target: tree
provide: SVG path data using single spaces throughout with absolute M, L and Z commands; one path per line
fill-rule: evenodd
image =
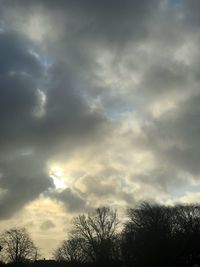
M 170 259 L 171 254 L 172 256 L 170 243 L 172 238 L 172 224 L 171 209 L 167 207 L 156 205 L 152 205 L 145 202 L 138 207 L 134 209 L 128 209 L 128 216 L 129 220 L 126 224 L 123 232 L 122 245 L 122 251 L 124 259 L 127 265 L 154 266 L 164 266 Z
M 83 214 L 78 216 L 73 219 L 73 224 L 69 239 L 64 241 L 54 254 L 57 259 L 70 261 L 83 262 L 94 262 L 103 264 L 114 260 L 117 254 L 116 249 L 118 248 L 118 244 L 115 243 L 118 237 L 117 230 L 119 222 L 118 220 L 116 211 L 106 207 L 101 208 L 97 208 L 93 213 L 87 215 Z
M 179 205 L 172 207 L 168 207 L 160 205 L 153 205 L 145 202 L 134 209 L 128 209 L 128 220 L 123 231 L 122 238 L 122 252 L 123 258 L 127 266 L 149 266 L 147 267 L 156 266 L 191 266 L 195 263 L 200 263 L 200 250 L 199 246 L 200 234 L 200 205 Z
M 187 262 L 188 265 L 193 265 L 196 261 L 199 262 L 200 256 L 199 239 L 200 241 L 200 206 L 198 205 L 189 204 L 187 205 L 179 205 L 175 207 L 174 206 L 175 214 L 175 221 L 176 223 L 174 227 L 174 233 L 179 253 L 179 257 L 182 261 L 183 262 Z
M 54 256 L 57 261 L 64 261 L 76 263 L 83 263 L 88 261 L 87 255 L 88 254 L 84 252 L 87 250 L 87 245 L 84 240 L 79 238 L 73 237 L 69 238 L 71 239 L 65 240 L 64 240 L 60 246 L 61 247 L 58 247 L 54 253 Z
M 91 260 L 99 263 L 103 263 L 114 260 L 113 258 L 113 254 L 115 246 L 115 239 L 117 235 L 117 228 L 119 224 L 116 211 L 106 207 L 97 208 L 93 214 L 84 215 L 80 215 L 74 219 L 73 224 L 74 222 L 72 234 L 77 237 L 83 239 L 87 245 L 88 250 L 85 251 L 87 255 Z
M 23 262 L 29 260 L 36 260 L 38 256 L 38 251 L 27 231 L 25 228 L 13 228 L 6 231 L 1 235 L 0 239 L 0 243 L 1 243 L 3 248 L 2 252 L 4 256 L 6 261 L 13 262 Z

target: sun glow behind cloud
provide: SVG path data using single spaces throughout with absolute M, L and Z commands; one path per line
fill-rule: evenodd
M 67 188 L 67 186 L 65 180 L 66 180 L 64 176 L 64 173 L 61 167 L 55 166 L 54 166 L 50 168 L 50 170 L 49 174 L 52 179 L 56 189 L 59 190 L 63 190 Z

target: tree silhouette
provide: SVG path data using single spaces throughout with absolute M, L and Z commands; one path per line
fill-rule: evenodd
M 179 255 L 178 255 L 182 262 L 184 262 L 190 265 L 196 262 L 196 261 L 199 262 L 200 256 L 200 206 L 191 204 L 189 205 L 179 205 L 175 207 L 174 206 L 175 214 L 174 235 L 174 239 L 176 244 L 176 248 L 178 248 Z
M 71 234 L 69 239 L 63 242 L 53 255 L 58 259 L 64 259 L 68 261 L 73 261 L 75 260 L 81 262 L 93 262 L 97 263 L 102 264 L 113 261 L 115 258 L 117 253 L 116 251 L 119 243 L 116 242 L 117 237 L 118 239 L 117 230 L 119 222 L 118 220 L 116 211 L 106 207 L 101 208 L 97 208 L 93 213 L 85 215 L 85 214 L 80 215 L 73 219 L 72 225 L 73 223 Z
M 172 207 L 168 207 L 160 205 L 153 205 L 145 202 L 136 208 L 128 210 L 128 221 L 125 225 L 122 235 L 122 241 L 121 246 L 123 258 L 127 266 L 140 266 L 144 267 L 149 266 L 191 266 L 195 263 L 199 263 L 200 259 L 200 206 L 196 205 L 179 205 Z
M 95 210 L 93 214 L 84 215 L 80 215 L 74 219 L 73 224 L 73 231 L 72 233 L 76 236 L 85 240 L 86 244 L 88 244 L 88 249 L 87 253 L 89 257 L 97 262 L 101 262 L 103 263 L 112 260 L 114 246 L 115 246 L 114 242 L 117 232 L 117 227 L 119 223 L 116 211 L 111 210 L 111 209 L 106 207 L 102 207 Z
M 0 238 L 0 242 L 2 245 L 3 249 L 2 251 L 6 261 L 13 262 L 24 262 L 28 260 L 36 260 L 38 255 L 38 251 L 32 240 L 29 235 L 25 228 L 13 228 L 6 231 L 2 234 Z
M 77 238 L 75 237 L 71 237 L 70 239 L 66 240 L 64 240 L 60 246 L 60 247 L 57 248 L 54 253 L 54 258 L 58 261 L 65 261 L 73 263 L 83 263 L 88 261 L 89 259 L 86 252 L 84 251 L 88 251 L 87 246 L 87 245 L 84 239 Z
M 122 250 L 124 259 L 128 266 L 133 264 L 144 266 L 164 266 L 167 262 L 171 261 L 171 242 L 173 234 L 172 220 L 172 216 L 171 209 L 167 207 L 156 205 L 152 205 L 145 202 L 138 207 L 134 209 L 128 209 L 128 216 L 129 220 L 126 224 L 123 232 L 122 245 Z

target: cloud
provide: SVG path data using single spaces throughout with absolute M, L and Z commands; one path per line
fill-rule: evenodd
M 54 187 L 52 180 L 49 176 L 47 166 L 48 160 L 58 154 L 63 154 L 65 149 L 71 150 L 75 147 L 87 142 L 103 131 L 97 131 L 99 125 L 106 124 L 105 116 L 90 108 L 87 102 L 82 95 L 76 91 L 76 85 L 72 83 L 72 79 L 68 71 L 62 63 L 47 67 L 44 62 L 40 49 L 33 43 L 22 34 L 12 31 L 1 31 L 0 36 L 1 41 L 0 48 L 1 67 L 0 72 L 1 89 L 0 92 L 0 113 L 1 125 L 0 142 L 1 146 L 0 159 L 0 171 L 1 175 L 0 184 L 2 195 L 0 204 L 1 208 L 0 218 L 7 218 L 46 191 L 50 188 Z M 42 113 L 39 111 L 42 107 Z
M 173 112 L 169 112 L 163 117 L 159 118 L 153 122 L 151 127 L 146 130 L 150 138 L 152 145 L 159 157 L 162 157 L 164 161 L 168 162 L 178 169 L 183 170 L 190 173 L 194 175 L 198 175 L 200 170 L 198 162 L 199 152 L 198 138 L 199 134 L 199 119 L 198 121 L 199 113 L 199 93 L 182 102 L 177 109 L 175 115 Z
M 83 195 L 82 197 L 79 192 L 77 190 L 73 190 L 69 188 L 67 188 L 59 192 L 51 192 L 47 195 L 50 197 L 59 201 L 63 203 L 66 210 L 73 213 L 74 212 L 82 212 L 86 210 L 87 209 L 86 200 Z
M 23 9 L 33 10 L 35 9 L 49 12 L 54 20 L 54 15 L 58 19 L 58 23 L 63 23 L 66 30 L 65 33 L 66 37 L 71 36 L 75 40 L 69 40 L 69 42 L 76 40 L 79 35 L 82 38 L 97 39 L 98 42 L 102 42 L 102 39 L 111 42 L 123 42 L 131 38 L 140 38 L 148 34 L 148 22 L 159 7 L 159 1 L 155 0 L 150 2 L 143 0 L 142 1 L 136 0 L 135 1 L 125 0 L 124 2 L 111 0 L 109 2 L 105 1 L 78 0 L 75 4 L 72 0 L 64 1 L 60 0 L 55 3 L 54 1 L 41 1 L 43 0 L 35 1 L 20 1 L 16 0 L 14 1 L 8 1 L 4 4 L 9 10 L 11 5 L 19 10 Z M 70 25 L 73 26 L 73 31 L 68 31 Z
M 30 1 L 1 1 L 2 9 L 0 39 L 0 79 L 1 83 L 0 96 L 0 113 L 1 125 L 0 140 L 1 150 L 0 155 L 1 191 L 2 218 L 10 216 L 43 193 L 63 204 L 69 214 L 89 209 L 93 206 L 108 203 L 115 205 L 132 205 L 143 199 L 155 199 L 159 201 L 167 201 L 179 187 L 184 190 L 192 184 L 199 181 L 199 112 L 199 28 L 198 1 L 118 1 L 79 0 L 75 1 Z M 56 190 L 48 172 L 48 167 L 53 161 L 62 165 L 65 182 L 69 181 L 69 187 L 61 192 Z
M 45 221 L 41 224 L 40 229 L 46 231 L 50 229 L 57 227 L 56 226 L 51 220 L 47 220 Z
M 0 204 L 1 210 L 0 215 L 1 219 L 8 218 L 21 209 L 25 205 L 39 196 L 43 192 L 49 188 L 53 187 L 53 183 L 51 179 L 46 172 L 42 161 L 36 158 L 35 155 L 24 156 L 20 155 L 12 158 L 13 159 L 7 159 L 1 160 L 0 166 L 2 175 L 0 181 L 0 185 L 4 192 L 1 198 Z

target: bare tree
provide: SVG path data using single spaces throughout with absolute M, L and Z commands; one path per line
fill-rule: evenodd
M 112 260 L 116 258 L 118 246 L 116 240 L 118 240 L 118 235 L 117 230 L 119 222 L 118 220 L 116 211 L 106 207 L 102 207 L 95 210 L 93 213 L 85 215 L 83 214 L 76 217 L 73 221 L 73 225 L 70 237 L 69 239 L 64 241 L 61 245 L 54 253 L 54 257 L 58 260 L 64 260 L 72 262 L 93 262 L 104 263 Z
M 71 239 L 65 240 L 64 240 L 60 246 L 61 247 L 58 247 L 54 253 L 54 258 L 58 261 L 65 261 L 77 263 L 83 263 L 88 261 L 87 255 L 88 254 L 84 252 L 87 251 L 87 245 L 85 242 L 85 240 L 79 238 L 73 237 L 69 238 Z
M 13 262 L 23 262 L 29 260 L 36 260 L 38 256 L 38 251 L 32 240 L 29 235 L 25 228 L 13 228 L 6 231 L 1 235 L 0 239 L 0 243 L 1 243 L 3 248 L 2 252 L 4 257 L 6 261 Z
M 72 235 L 84 240 L 86 247 L 85 253 L 88 255 L 86 256 L 92 260 L 90 261 L 105 262 L 113 259 L 113 253 L 115 245 L 115 238 L 117 234 L 117 228 L 119 223 L 116 211 L 106 207 L 102 207 L 95 210 L 93 214 L 84 215 L 80 215 L 74 219 L 73 224 L 73 228 Z

